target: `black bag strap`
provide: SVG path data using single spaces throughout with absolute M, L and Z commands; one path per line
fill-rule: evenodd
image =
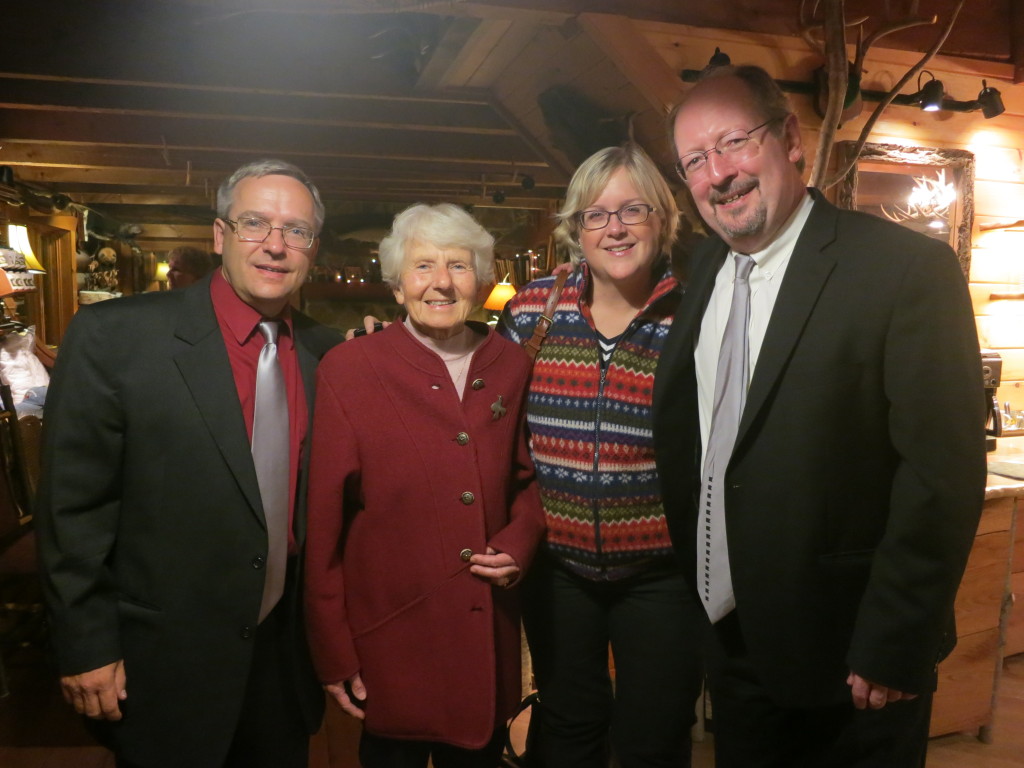
M 528 768 L 528 752 L 531 746 L 529 733 L 533 728 L 538 714 L 534 706 L 539 700 L 539 695 L 536 691 L 527 695 L 520 703 L 517 709 L 508 722 L 505 732 L 505 751 L 503 755 L 501 765 L 505 768 Z M 520 715 L 528 709 L 532 709 L 531 714 L 531 724 L 528 730 L 526 745 L 521 753 L 517 753 L 512 745 L 511 734 L 512 726 Z
M 562 291 L 569 275 L 569 271 L 562 271 L 557 277 L 549 294 L 544 310 L 538 319 L 532 337 L 524 343 L 524 347 L 531 360 L 535 360 L 552 322 L 553 313 L 558 302 Z

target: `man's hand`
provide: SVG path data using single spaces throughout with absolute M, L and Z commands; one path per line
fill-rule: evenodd
M 122 719 L 119 702 L 127 699 L 126 682 L 123 659 L 100 668 L 76 675 L 61 677 L 61 685 L 64 698 L 79 713 L 95 719 L 104 719 L 114 721 Z
M 470 572 L 497 587 L 510 587 L 520 575 L 520 568 L 512 556 L 505 553 L 497 553 L 493 548 L 488 547 L 485 555 L 475 554 L 470 559 Z
M 345 340 L 347 341 L 357 336 L 365 335 L 369 335 L 388 327 L 391 323 L 387 321 L 380 321 L 376 317 L 367 315 L 363 318 L 364 328 L 354 329 L 350 328 L 345 333 Z
M 323 688 L 332 696 L 347 714 L 360 720 L 366 718 L 363 709 L 367 694 L 366 689 L 358 672 L 346 681 L 327 684 Z
M 872 709 L 880 709 L 892 702 L 915 699 L 918 695 L 903 692 L 874 683 L 862 677 L 851 671 L 847 679 L 847 684 L 850 685 L 853 704 L 857 709 L 862 710 L 868 707 Z

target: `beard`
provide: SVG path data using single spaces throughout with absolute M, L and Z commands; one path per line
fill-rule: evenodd
M 750 194 L 759 189 L 759 185 L 756 181 L 734 182 L 729 188 L 715 191 L 710 200 L 712 204 L 712 213 L 715 223 L 714 227 L 725 240 L 744 238 L 759 235 L 764 229 L 767 219 L 767 211 L 763 200 L 758 200 L 757 205 L 734 213 L 727 212 L 720 216 L 720 210 L 717 204 L 738 194 Z

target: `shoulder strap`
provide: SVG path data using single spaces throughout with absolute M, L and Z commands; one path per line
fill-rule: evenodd
M 554 310 L 559 300 L 560 295 L 570 273 L 569 271 L 562 271 L 557 277 L 549 294 L 545 309 L 538 319 L 532 337 L 524 343 L 524 347 L 531 360 L 535 359 L 547 334 L 552 321 Z

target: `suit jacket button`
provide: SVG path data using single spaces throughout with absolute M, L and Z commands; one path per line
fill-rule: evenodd
M 471 549 L 466 548 L 461 550 L 459 554 L 460 558 L 463 562 L 468 562 L 474 554 Z
M 252 558 L 251 562 L 252 568 L 259 570 L 265 567 L 265 559 L 263 555 L 257 554 Z
M 254 633 L 251 627 L 246 626 L 241 629 L 240 634 L 242 639 L 250 639 Z
M 478 378 L 473 381 L 471 385 L 473 390 L 480 390 L 484 388 L 485 384 L 483 379 Z
M 473 504 L 475 500 L 475 495 L 471 492 L 467 491 L 461 494 L 461 500 L 464 505 L 469 505 Z
M 465 446 L 470 441 L 469 435 L 465 432 L 459 432 L 456 437 L 457 443 L 461 446 Z

